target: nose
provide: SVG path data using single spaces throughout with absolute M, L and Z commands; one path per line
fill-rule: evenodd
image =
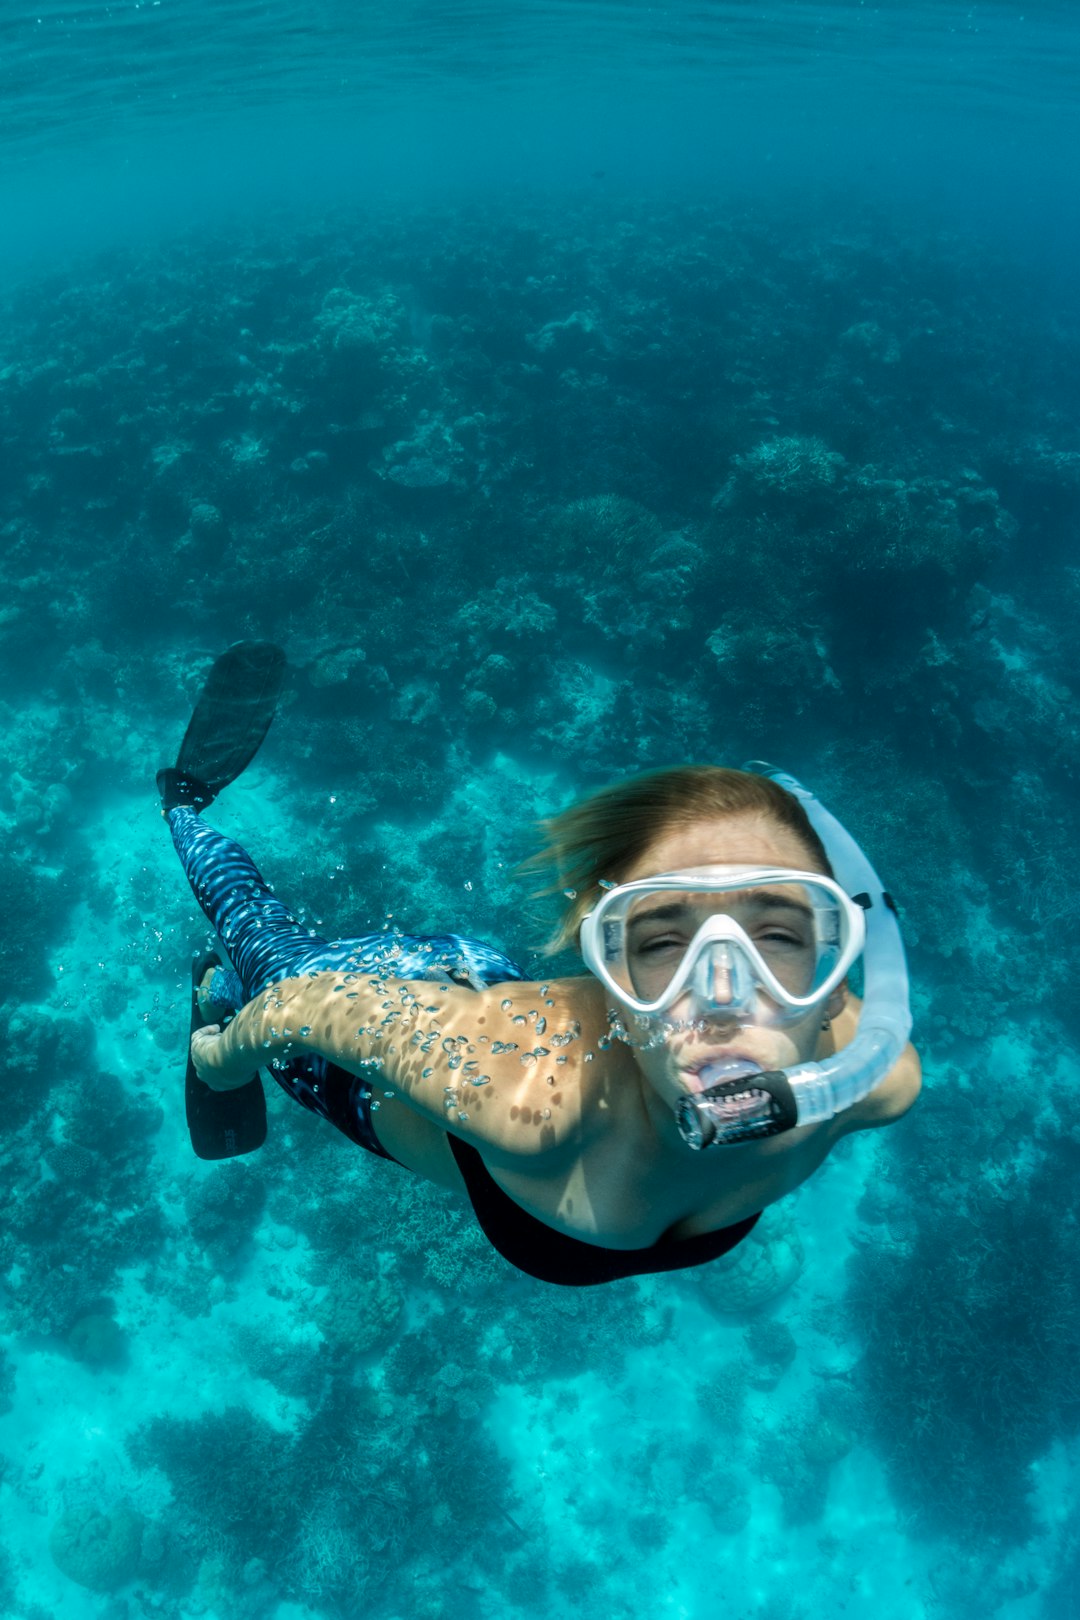
M 716 943 L 708 951 L 702 966 L 703 970 L 698 977 L 699 992 L 715 1007 L 720 1008 L 731 1005 L 738 993 L 736 964 L 731 946 L 728 942 Z
M 741 1021 L 753 1003 L 756 989 L 753 975 L 739 946 L 727 940 L 712 942 L 699 960 L 688 988 L 699 1016 L 712 1018 L 728 1016 Z
M 719 953 L 714 953 L 709 963 L 705 982 L 710 999 L 719 1005 L 732 1001 L 734 991 L 732 970 L 729 953 L 725 952 L 722 960 Z

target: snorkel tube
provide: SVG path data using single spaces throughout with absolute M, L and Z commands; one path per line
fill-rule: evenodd
M 759 1139 L 799 1126 L 822 1122 L 849 1108 L 866 1096 L 898 1061 L 907 1044 L 912 1025 L 906 960 L 894 903 L 856 841 L 799 781 L 762 761 L 751 761 L 741 768 L 768 777 L 799 799 L 825 848 L 838 883 L 865 912 L 864 995 L 855 1036 L 845 1048 L 822 1061 L 795 1065 L 788 1069 L 737 1077 L 680 1100 L 677 1116 L 680 1133 L 691 1148 L 697 1149 Z

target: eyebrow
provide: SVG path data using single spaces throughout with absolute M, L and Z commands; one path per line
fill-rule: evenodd
M 737 891 L 740 898 L 744 896 L 754 902 L 756 908 L 765 911 L 779 911 L 796 912 L 806 923 L 813 923 L 813 910 L 800 901 L 779 896 L 766 890 Z M 673 901 L 638 914 L 629 922 L 629 930 L 659 921 L 675 921 L 683 917 L 691 908 L 684 902 Z

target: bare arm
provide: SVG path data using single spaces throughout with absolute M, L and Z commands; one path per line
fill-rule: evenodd
M 280 982 L 245 1006 L 223 1033 L 198 1031 L 191 1047 L 199 1075 L 218 1090 L 244 1082 L 258 1065 L 316 1052 L 352 1074 L 364 1075 L 401 1098 L 419 1114 L 492 1153 L 514 1158 L 550 1150 L 580 1126 L 579 1067 L 586 1044 L 575 999 L 562 985 L 510 984 L 479 992 L 447 981 L 415 981 L 324 971 Z

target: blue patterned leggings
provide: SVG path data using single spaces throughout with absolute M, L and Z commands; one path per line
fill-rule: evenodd
M 375 933 L 331 942 L 300 925 L 270 889 L 244 848 L 201 821 L 191 806 L 177 806 L 167 816 L 173 840 L 196 900 L 219 938 L 233 970 L 217 969 L 209 989 L 212 1001 L 234 1011 L 278 981 L 322 969 L 378 972 L 398 978 L 431 979 L 448 977 L 478 987 L 526 978 L 520 968 L 492 946 L 456 935 L 421 936 Z M 293 1060 L 269 1071 L 291 1097 L 333 1124 L 359 1146 L 389 1159 L 372 1128 L 370 1083 L 316 1054 Z

